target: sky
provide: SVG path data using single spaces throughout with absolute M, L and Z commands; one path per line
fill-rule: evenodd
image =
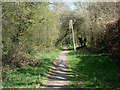
M 71 10 L 75 10 L 76 8 L 76 7 L 73 2 L 66 2 L 66 3 L 70 8 Z
M 75 10 L 76 8 L 75 4 L 74 6 L 75 1 L 77 1 L 78 0 L 73 0 L 73 2 L 63 2 L 67 5 L 68 5 L 71 10 Z M 81 0 L 81 5 L 84 6 L 82 3 L 82 1 L 84 2 L 85 0 L 83 1 L 84 0 Z M 53 0 L 50 2 L 53 3 L 55 1 Z M 51 6 L 50 6 L 51 8 L 53 7 Z M 76 2 L 76 3 L 77 3 L 78 2 Z
M 67 4 L 71 10 L 75 10 L 76 9 L 76 5 L 75 7 L 74 2 L 65 2 L 66 6 Z M 50 5 L 50 6 L 52 10 L 52 5 Z M 54 2 L 49 2 L 52 3 Z

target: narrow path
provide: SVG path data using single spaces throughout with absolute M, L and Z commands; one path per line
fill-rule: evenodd
M 61 52 L 57 61 L 55 67 L 52 68 L 49 74 L 51 76 L 47 77 L 49 78 L 49 80 L 46 86 L 46 87 L 59 88 L 63 87 L 61 88 L 67 88 L 68 87 L 67 80 L 69 70 L 68 69 L 67 65 L 68 59 L 67 55 L 69 51 L 68 52 L 67 47 L 64 47 L 63 51 Z

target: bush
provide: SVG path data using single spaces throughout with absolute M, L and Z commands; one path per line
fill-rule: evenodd
M 119 55 L 120 57 L 120 19 L 119 19 L 115 21 L 107 24 L 106 27 L 106 41 L 108 52 L 118 59 L 119 61 L 120 59 Z

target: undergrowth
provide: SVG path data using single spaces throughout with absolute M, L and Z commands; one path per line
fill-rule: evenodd
M 3 70 L 2 73 L 2 78 L 3 76 L 2 81 L 3 81 L 2 84 L 3 88 L 34 88 L 38 87 L 39 84 L 39 87 L 44 87 L 45 80 L 44 82 L 43 79 L 45 79 L 47 74 L 46 74 L 53 65 L 53 63 L 58 56 L 60 51 L 61 50 L 55 50 L 57 51 L 52 51 L 46 54 L 42 54 L 38 53 L 33 57 L 36 58 L 37 58 L 37 61 L 33 62 L 37 64 L 32 65 L 32 64 L 19 68 L 16 68 L 7 70 Z

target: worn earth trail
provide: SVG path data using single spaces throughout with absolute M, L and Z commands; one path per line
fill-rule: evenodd
M 50 71 L 48 79 L 49 77 L 49 79 L 47 83 L 46 87 L 57 88 L 67 88 L 68 86 L 68 82 L 67 84 L 68 78 L 69 73 L 68 75 L 69 70 L 67 66 L 68 60 L 68 56 L 67 55 L 69 51 L 68 52 L 67 47 L 64 47 L 63 52 L 62 50 L 59 56 L 55 65 L 55 67 L 53 67 Z

